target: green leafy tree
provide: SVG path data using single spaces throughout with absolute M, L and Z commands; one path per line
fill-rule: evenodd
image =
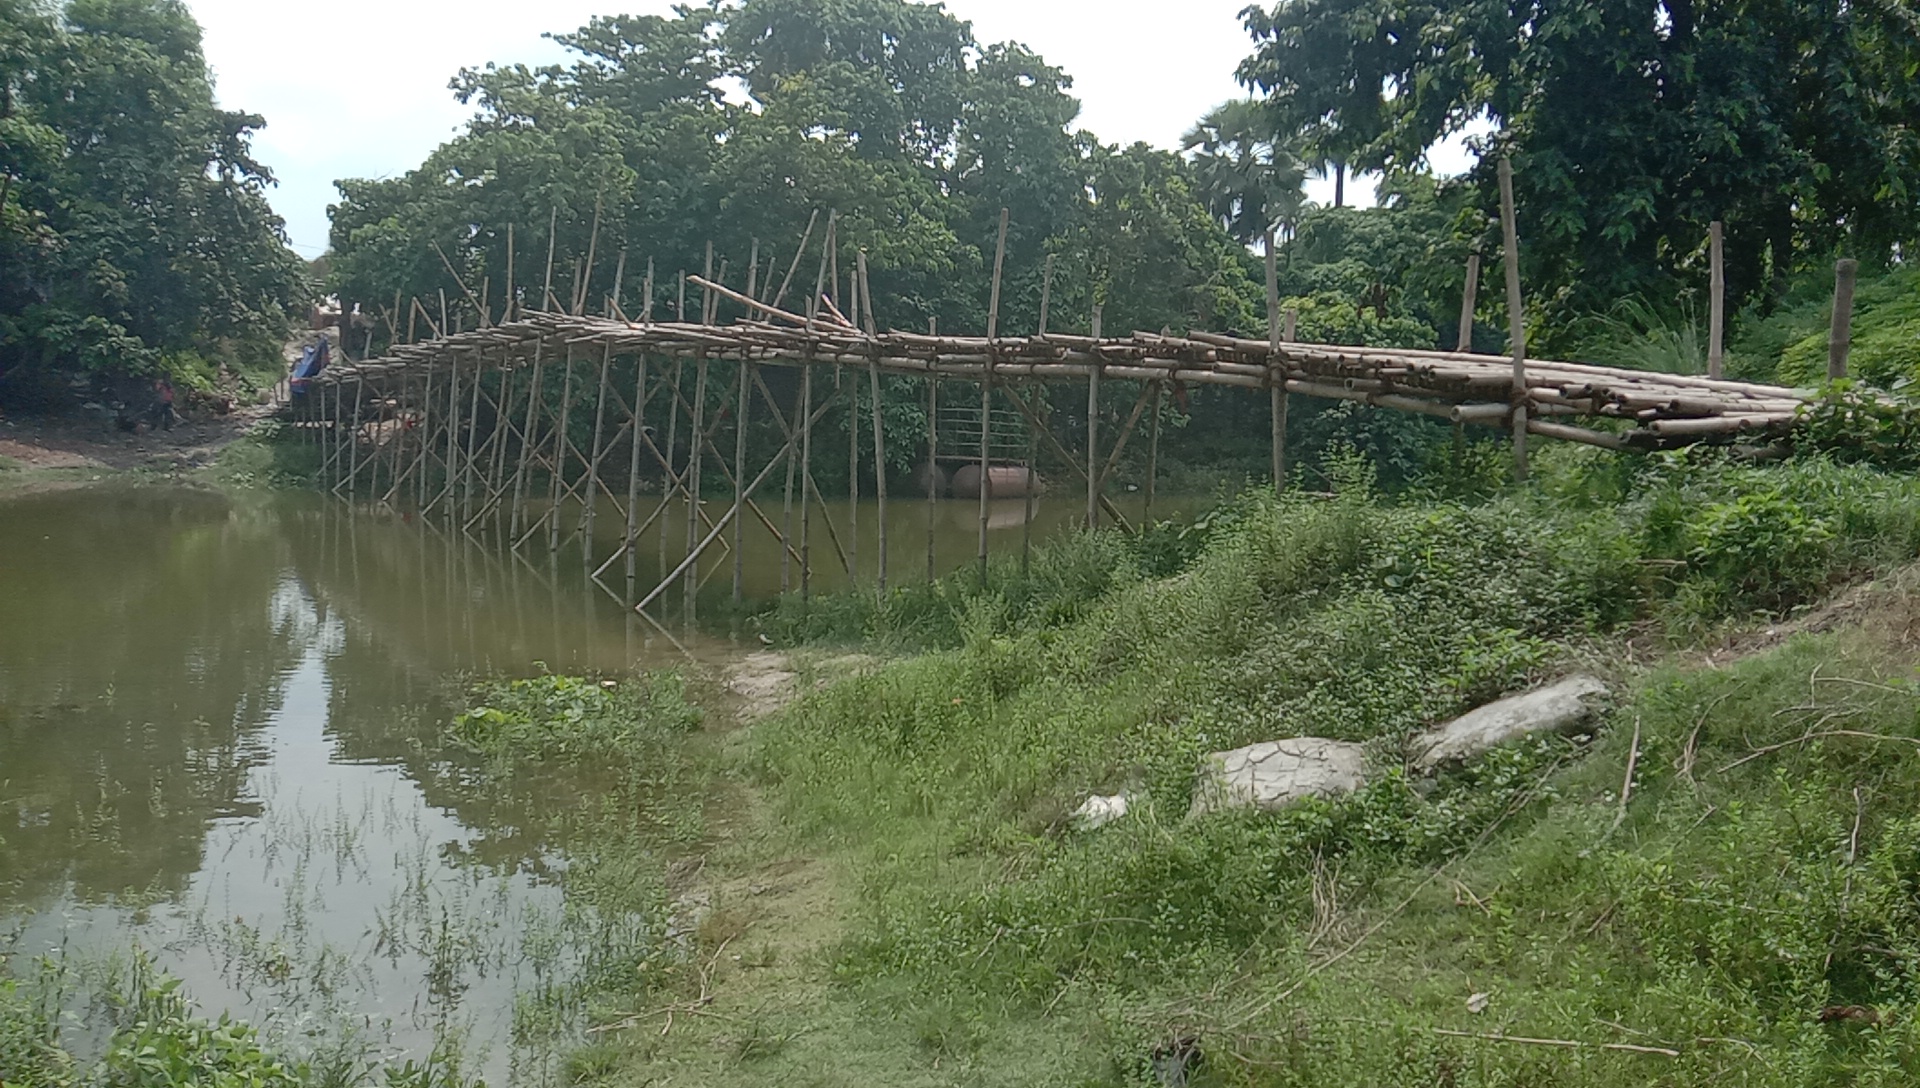
M 1836 4 L 1822 0 L 1422 0 L 1289 0 L 1244 16 L 1257 48 L 1239 72 L 1290 123 L 1368 168 L 1415 170 L 1438 139 L 1490 120 L 1496 134 L 1476 143 L 1483 161 L 1472 177 L 1482 209 L 1495 207 L 1492 160 L 1505 153 L 1515 160 L 1529 290 L 1557 313 L 1599 310 L 1627 293 L 1670 297 L 1714 219 L 1727 222 L 1729 287 L 1736 300 L 1781 290 L 1794 267 L 1839 248 L 1884 258 L 1913 237 L 1920 215 L 1920 147 L 1911 130 L 1920 109 L 1920 18 L 1897 0 Z
M 1271 112 L 1255 101 L 1241 100 L 1222 104 L 1202 118 L 1183 140 L 1209 209 L 1231 237 L 1247 246 L 1261 241 L 1270 230 L 1290 234 L 1306 204 L 1304 193 L 1305 168 L 1274 126 Z
M 264 198 L 273 177 L 248 151 L 260 116 L 217 109 L 196 23 L 178 0 L 76 0 L 57 10 L 15 0 L 0 2 L 0 298 L 0 396 L 19 398 L 46 393 L 71 375 L 170 372 L 187 379 L 202 373 L 201 361 L 237 363 L 266 359 L 276 365 L 289 311 L 308 294 L 301 265 L 285 245 L 282 224 Z

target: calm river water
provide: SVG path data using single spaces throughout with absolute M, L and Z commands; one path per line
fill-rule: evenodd
M 207 1014 L 231 1009 L 283 1039 L 324 1038 L 380 1056 L 425 1055 L 439 1038 L 459 1047 L 491 1084 L 548 1080 L 550 1061 L 538 1048 L 515 1045 L 515 1004 L 592 949 L 568 947 L 559 884 L 567 844 L 527 831 L 543 822 L 497 804 L 438 739 L 467 674 L 604 673 L 726 662 L 737 648 L 670 621 L 671 638 L 585 579 L 576 545 L 551 562 L 542 548 L 531 561 L 392 513 L 366 511 L 314 495 L 232 496 L 185 487 L 103 486 L 0 500 L 0 949 L 16 962 L 51 953 L 94 973 L 137 946 L 184 982 Z M 894 577 L 925 576 L 927 506 L 896 501 L 889 516 Z M 934 509 L 934 539 L 943 569 L 966 564 L 974 552 L 977 506 L 957 501 Z M 846 505 L 814 510 L 815 588 L 825 591 L 844 581 L 823 521 L 852 539 Z M 748 593 L 777 593 L 781 566 L 772 537 L 755 524 L 745 543 Z M 1022 535 L 1022 503 L 994 508 L 993 550 L 1017 553 Z M 1075 502 L 1042 503 L 1036 538 L 1074 520 Z M 703 570 L 708 596 L 728 594 L 732 562 L 719 556 Z M 640 547 L 642 581 L 660 566 L 658 538 Z M 657 527 L 669 550 L 685 540 L 684 521 Z

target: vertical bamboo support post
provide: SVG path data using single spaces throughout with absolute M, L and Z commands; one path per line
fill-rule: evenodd
M 461 461 L 459 445 L 460 423 L 460 391 L 459 356 L 454 354 L 449 360 L 449 370 L 447 414 L 444 425 L 446 433 L 446 481 L 435 500 L 435 504 L 444 500 L 450 510 L 454 507 L 456 494 L 460 481 Z
M 804 482 L 810 477 L 811 455 L 813 369 L 806 365 L 802 375 L 801 419 L 802 437 L 800 468 L 802 479 L 800 498 L 800 591 L 803 603 L 810 598 L 810 488 Z
M 1724 358 L 1725 287 L 1724 264 L 1724 223 L 1716 219 L 1710 225 L 1710 305 L 1709 338 L 1707 365 L 1709 378 L 1718 380 L 1723 376 Z
M 886 590 L 888 573 L 887 520 L 888 488 L 880 373 L 877 358 L 870 353 L 868 365 L 871 405 L 871 422 L 874 447 L 874 467 L 876 478 L 877 524 L 876 547 L 876 588 L 883 596 Z M 871 292 L 866 251 L 862 249 L 858 253 L 857 266 L 865 328 L 870 341 L 877 337 L 877 324 Z
M 1512 423 L 1515 482 L 1524 482 L 1528 476 L 1527 427 L 1526 342 L 1519 262 L 1517 224 L 1513 184 L 1513 172 L 1510 158 L 1502 156 L 1498 169 L 1504 244 L 1510 344 L 1513 361 L 1512 388 Z
M 367 400 L 367 379 L 359 374 L 353 374 L 353 425 L 348 431 L 348 476 L 344 481 L 350 494 L 359 477 L 359 413 L 361 413 L 361 401 Z M 334 493 L 340 492 L 340 484 L 334 484 Z
M 416 454 L 410 467 L 415 475 L 415 509 L 420 510 L 426 506 L 427 485 L 426 481 L 429 467 L 429 432 L 432 417 L 429 413 L 434 407 L 434 384 L 435 368 L 430 364 L 426 369 L 424 388 L 421 398 L 417 423 L 414 429 L 417 433 Z
M 581 522 L 583 561 L 591 565 L 599 491 L 599 467 L 603 456 L 605 411 L 609 395 L 609 378 L 613 349 L 610 342 L 604 347 L 596 400 L 594 431 L 583 498 L 583 508 Z
M 1858 262 L 1853 259 L 1841 259 L 1835 265 L 1835 289 L 1829 343 L 1828 380 L 1846 379 L 1851 343 L 1851 324 L 1858 267 Z
M 1269 338 L 1268 381 L 1270 398 L 1271 446 L 1271 469 L 1276 495 L 1284 494 L 1286 487 L 1286 442 L 1288 427 L 1288 400 L 1286 385 L 1290 368 L 1282 352 L 1283 332 L 1281 326 L 1277 271 L 1277 245 L 1274 231 L 1270 230 L 1265 233 L 1265 280 Z
M 704 351 L 697 356 L 695 394 L 690 415 L 689 456 L 685 488 L 687 496 L 687 551 L 690 556 L 698 543 L 699 509 L 701 486 L 704 415 L 709 373 L 709 361 Z M 686 573 L 684 587 L 684 614 L 690 621 L 693 616 L 698 579 L 698 563 L 690 566 Z
M 560 541 L 560 504 L 570 440 L 568 433 L 574 372 L 574 347 L 569 343 L 564 357 L 562 397 L 554 428 L 553 460 L 550 487 L 550 504 L 547 512 L 548 544 L 549 553 L 557 553 Z
M 1038 483 L 1037 468 L 1037 435 L 1031 418 L 1025 418 L 1027 443 L 1025 457 L 1026 483 L 1024 499 L 1022 534 L 1021 572 L 1023 579 L 1030 574 L 1033 528 Z M 1045 338 L 1050 312 L 1050 298 L 1055 259 L 1054 254 L 1048 254 L 1043 265 L 1042 290 L 1036 334 L 1038 338 Z
M 1097 529 L 1100 494 L 1097 439 L 1100 379 L 1103 365 L 1098 346 L 1102 331 L 1102 306 L 1095 304 L 1091 320 L 1091 337 L 1096 343 L 1090 351 L 1091 360 L 1088 379 L 1087 426 L 1086 446 L 1087 464 L 1086 468 L 1087 492 L 1085 524 L 1089 530 Z
M 680 396 L 667 396 L 669 416 L 666 447 L 663 452 L 666 478 L 663 482 L 662 508 L 667 508 L 676 493 L 684 487 L 684 477 L 675 467 L 680 411 Z M 657 536 L 659 562 L 662 569 L 666 568 L 667 542 L 671 516 L 661 524 L 661 530 Z M 679 390 L 684 372 L 683 360 L 676 357 L 673 361 L 671 389 Z M 664 370 L 661 379 L 666 380 Z
M 926 511 L 926 559 L 928 582 L 934 581 L 937 575 L 935 530 L 937 517 L 937 506 L 940 488 L 938 460 L 938 372 L 929 371 L 927 378 L 928 388 L 927 430 L 928 447 Z M 937 318 L 928 318 L 929 337 L 937 335 Z
M 813 366 L 810 345 L 807 358 L 803 361 L 801 426 L 800 565 L 800 589 L 803 602 L 809 600 L 811 588 L 810 549 L 811 442 L 813 422 L 812 403 Z M 815 286 L 806 308 L 807 332 L 811 335 L 814 331 L 836 241 L 837 209 L 831 209 L 823 238 L 823 251 Z
M 860 461 L 860 390 L 856 374 L 849 390 L 847 416 L 849 477 L 848 482 L 848 514 L 847 571 L 849 588 L 857 587 L 859 577 L 859 513 L 860 489 L 859 477 Z M 857 329 L 859 321 L 859 300 L 856 269 L 849 269 L 849 292 L 845 297 L 848 304 L 845 315 Z M 836 388 L 840 385 L 844 368 L 836 365 L 835 373 Z
M 1164 383 L 1155 382 L 1151 408 L 1152 418 L 1150 434 L 1148 473 L 1145 491 L 1145 502 L 1142 523 L 1143 528 L 1151 522 L 1157 487 L 1157 469 L 1160 440 L 1162 407 Z
M 743 360 L 739 365 L 741 369 L 738 399 L 735 416 L 734 480 L 735 490 L 732 519 L 732 601 L 737 606 L 743 602 L 744 585 L 743 508 L 747 499 L 745 474 L 749 417 L 751 403 L 750 388 L 756 367 L 753 363 Z M 752 298 L 753 287 L 749 285 L 748 294 Z M 757 242 L 754 255 L 757 262 Z M 750 271 L 750 285 L 754 272 Z M 784 539 L 781 543 L 784 552 Z
M 637 575 L 636 562 L 638 523 L 639 477 L 641 466 L 641 451 L 645 439 L 646 378 L 646 356 L 642 354 L 636 357 L 636 370 L 627 494 L 626 523 L 623 537 L 625 554 L 625 571 L 631 598 L 632 590 L 631 584 Z
M 985 587 L 988 577 L 988 543 L 992 486 L 990 454 L 993 369 L 997 356 L 998 324 L 1006 246 L 1010 219 L 1009 209 L 1003 207 L 1000 215 L 994 265 L 991 282 L 987 334 L 988 342 L 986 367 L 981 387 L 980 483 L 978 509 L 977 561 L 980 584 Z
M 526 489 L 526 474 L 535 436 L 536 414 L 541 402 L 544 353 L 547 340 L 543 338 L 536 343 L 532 373 L 514 478 L 512 504 L 509 521 L 509 534 L 515 542 L 519 541 L 524 518 Z
M 709 370 L 706 353 L 703 349 L 696 355 L 696 388 L 690 415 L 690 447 L 687 474 L 687 505 L 686 550 L 691 557 L 700 540 L 698 535 L 705 408 Z M 699 581 L 698 566 L 697 562 L 689 565 L 683 584 L 683 614 L 690 623 L 695 613 L 695 601 Z M 711 288 L 703 288 L 701 316 L 703 325 L 708 324 L 712 317 L 715 296 Z M 704 281 L 711 282 L 713 267 L 713 246 L 710 240 L 706 245 Z
M 476 479 L 485 469 L 485 465 L 476 465 L 475 444 L 479 435 L 478 416 L 482 385 L 485 374 L 485 355 L 475 352 L 475 371 L 471 385 L 471 392 L 463 460 L 466 470 L 462 478 L 463 489 L 459 516 L 463 525 L 472 516 L 473 496 Z

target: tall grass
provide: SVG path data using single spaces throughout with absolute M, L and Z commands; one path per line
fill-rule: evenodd
M 1914 1030 L 1819 1026 L 1823 1008 L 1857 1004 L 1890 1016 L 1920 996 L 1920 917 L 1908 885 L 1920 791 L 1912 786 L 1920 692 L 1869 647 L 1809 639 L 1725 674 L 1669 670 L 1646 682 L 1617 649 L 1692 646 L 1754 616 L 1785 617 L 1847 581 L 1920 555 L 1920 482 L 1815 460 L 1757 469 L 1698 452 L 1624 462 L 1574 451 L 1544 458 L 1535 487 L 1487 502 L 1384 501 L 1352 476 L 1331 500 L 1250 495 L 1188 534 L 1164 578 L 1097 564 L 1132 547 L 1081 539 L 1046 560 L 1067 566 L 1042 584 L 1003 571 L 984 588 L 955 583 L 915 601 L 916 625 L 943 647 L 817 693 L 756 732 L 754 760 L 791 835 L 851 851 L 860 875 L 859 923 L 836 960 L 850 993 L 907 991 L 901 1006 L 938 1040 L 958 1022 L 966 1039 L 1052 1021 L 1088 1049 L 1087 1083 L 1145 1082 L 1154 1043 L 1196 1033 L 1219 1083 L 1645 1083 L 1632 1052 L 1586 1047 L 1640 1037 L 1688 1042 L 1677 1084 L 1711 1072 L 1762 1085 L 1872 1080 L 1913 1057 Z M 1390 767 L 1412 732 L 1537 678 L 1577 665 L 1610 676 L 1625 694 L 1601 735 L 1518 745 L 1429 783 L 1389 770 L 1356 795 L 1269 814 L 1186 817 L 1200 755 L 1278 736 L 1316 735 L 1369 743 Z M 1065 816 L 1089 792 L 1134 793 L 1131 815 L 1098 833 L 1075 832 Z M 1372 950 L 1283 1003 L 1262 1004 L 1377 922 Z M 885 630 L 890 602 L 869 597 L 840 607 L 830 631 Z M 1434 1029 L 1571 1037 L 1581 1046 L 1533 1048 L 1434 1034 Z M 1794 742 L 1840 720 L 1893 741 Z M 1633 805 L 1617 808 L 1633 723 L 1640 724 Z M 1856 785 L 1881 815 L 1849 835 Z M 1492 987 L 1500 1015 L 1475 1020 L 1466 997 Z M 1808 682 L 1823 660 L 1853 684 Z M 1778 741 L 1778 754 L 1735 762 Z

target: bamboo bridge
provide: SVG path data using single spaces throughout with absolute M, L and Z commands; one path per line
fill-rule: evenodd
M 1807 395 L 1785 388 L 1548 360 L 1292 342 L 1282 321 L 1268 341 L 1194 332 L 1182 336 L 1137 331 L 1118 338 L 1095 335 L 949 336 L 878 330 L 856 279 L 852 321 L 823 293 L 808 314 L 793 313 L 696 275 L 685 281 L 706 294 L 702 322 L 635 320 L 531 310 L 489 326 L 393 347 L 385 357 L 331 367 L 314 378 L 294 413 L 323 451 L 323 479 L 335 493 L 405 505 L 468 530 L 495 523 L 516 549 L 541 542 L 552 552 L 577 535 L 597 580 L 625 560 L 631 605 L 644 610 L 679 583 L 691 607 L 700 561 L 715 548 L 733 553 L 738 593 L 741 523 L 753 517 L 777 538 L 807 585 L 806 504 L 820 497 L 813 476 L 815 424 L 846 391 L 868 386 L 873 463 L 887 464 L 887 443 L 907 440 L 937 457 L 938 434 L 890 435 L 880 416 L 882 383 L 913 377 L 925 386 L 931 421 L 940 396 L 960 384 L 988 419 L 998 403 L 1010 406 L 1027 427 L 1030 448 L 1046 448 L 1086 489 L 1088 523 L 1126 520 L 1105 493 L 1113 471 L 1151 403 L 1172 386 L 1227 386 L 1272 398 L 1274 479 L 1283 483 L 1287 394 L 1351 401 L 1468 424 L 1525 428 L 1519 433 L 1616 449 L 1669 447 L 1710 439 L 1776 437 L 1791 427 Z M 1036 383 L 1075 383 L 1095 407 L 1103 382 L 1139 383 L 1131 413 L 1103 447 L 1092 410 L 1084 451 L 1068 452 L 1031 387 Z M 687 505 L 687 537 L 680 561 L 645 594 L 632 593 L 635 543 L 674 502 Z M 682 465 L 643 421 L 649 400 L 668 399 L 673 429 L 687 427 Z M 781 448 L 761 465 L 746 461 L 748 423 L 757 411 L 773 422 Z M 715 518 L 699 507 L 699 481 L 717 469 L 732 489 L 732 502 Z M 799 396 L 782 399 L 768 387 L 765 367 L 798 368 Z M 758 503 L 770 479 L 785 472 L 785 508 L 778 524 Z M 598 556 L 594 521 L 609 506 L 621 531 L 618 545 Z M 643 514 L 642 473 L 664 469 L 665 485 Z M 795 470 L 799 474 L 803 540 L 792 539 Z M 983 563 L 990 482 L 979 488 Z M 592 415 L 590 443 L 564 424 Z M 713 320 L 724 301 L 743 311 L 728 324 Z M 710 412 L 715 381 L 725 382 L 724 409 Z M 877 582 L 886 580 L 883 515 Z M 989 463 L 984 427 L 979 451 L 959 451 Z M 886 472 L 876 473 L 884 512 Z

